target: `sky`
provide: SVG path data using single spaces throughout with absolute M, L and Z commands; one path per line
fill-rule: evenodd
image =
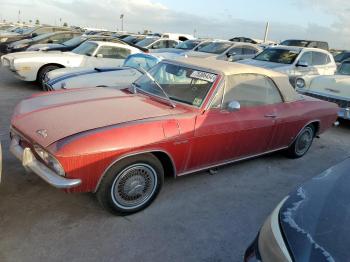
M 104 28 L 111 30 L 121 29 L 120 14 L 124 14 L 124 29 L 133 32 L 142 32 L 146 29 L 155 32 L 177 32 L 193 34 L 195 30 L 197 37 L 210 37 L 227 39 L 236 36 L 244 36 L 259 39 L 263 39 L 266 22 L 270 22 L 269 40 L 279 41 L 291 38 L 322 40 L 328 41 L 333 48 L 350 49 L 350 0 L 344 0 L 251 0 L 218 0 L 214 1 L 202 0 L 102 0 L 0 0 L 0 20 L 5 19 L 9 21 L 17 21 L 19 9 L 21 13 L 19 17 L 21 21 L 26 21 L 39 19 L 41 23 L 46 23 L 56 25 L 66 22 L 70 25 Z

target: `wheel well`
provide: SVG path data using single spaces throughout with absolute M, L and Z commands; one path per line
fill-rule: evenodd
M 161 163 L 163 167 L 164 171 L 164 175 L 167 176 L 174 177 L 176 176 L 175 169 L 174 165 L 169 155 L 164 152 L 160 151 L 155 151 L 157 152 L 151 152 L 154 156 L 158 158 L 158 159 Z
M 54 63 L 48 63 L 50 64 L 46 64 L 40 67 L 37 73 L 37 79 L 38 79 L 40 71 L 45 67 L 50 66 L 56 66 L 60 68 L 62 68 L 66 67 L 60 64 Z
M 320 122 L 318 121 L 316 121 L 309 124 L 312 125 L 314 129 L 314 135 L 317 136 L 319 132 L 320 128 Z

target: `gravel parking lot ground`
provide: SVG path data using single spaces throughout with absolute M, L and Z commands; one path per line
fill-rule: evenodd
M 279 201 L 299 184 L 344 159 L 350 155 L 350 123 L 344 121 L 340 127 L 334 128 L 315 141 L 309 153 L 303 159 L 291 160 L 278 153 L 220 168 L 217 174 L 211 175 L 205 172 L 175 179 L 168 178 L 158 199 L 146 210 L 128 217 L 114 217 L 100 207 L 92 194 L 66 194 L 48 185 L 33 174 L 26 174 L 20 164 L 8 151 L 8 133 L 10 117 L 17 102 L 31 94 L 39 91 L 35 84 L 25 83 L 15 79 L 7 72 L 0 68 L 0 136 L 3 146 L 3 176 L 0 188 L 0 261 L 181 261 L 241 261 L 245 249 L 254 238 L 260 226 Z

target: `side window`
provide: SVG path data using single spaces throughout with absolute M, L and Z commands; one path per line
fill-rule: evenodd
M 305 62 L 309 65 L 311 66 L 313 64 L 312 61 L 313 63 L 312 58 L 312 52 L 305 52 L 301 57 L 299 60 L 299 62 L 301 62 L 305 63 Z
M 318 52 L 312 52 L 313 62 L 312 64 L 315 65 L 323 65 L 328 64 L 328 60 L 329 58 L 327 54 Z
M 168 40 L 158 40 L 157 42 L 152 45 L 153 50 L 154 49 L 167 48 L 167 44 L 166 41 Z
M 50 40 L 53 42 L 51 43 L 62 43 L 72 38 L 72 35 L 70 34 L 58 34 L 56 35 L 55 35 L 51 37 L 50 36 Z
M 125 59 L 129 54 L 130 56 L 130 50 L 123 48 L 116 47 L 110 46 L 104 46 L 100 47 L 97 53 L 97 55 L 102 55 L 103 58 L 120 59 Z
M 168 41 L 167 42 L 167 47 L 170 48 L 174 48 L 177 44 L 177 42 L 170 40 Z
M 229 54 L 234 55 L 242 55 L 243 53 L 243 48 L 241 47 L 237 47 L 230 49 L 228 52 Z
M 281 103 L 282 99 L 279 91 L 274 83 L 271 79 L 267 77 L 262 75 L 252 74 L 242 74 L 238 75 L 234 75 L 229 78 L 224 96 L 223 107 L 224 108 L 232 101 L 238 101 L 241 105 L 241 107 L 251 107 L 267 105 Z
M 258 51 L 258 50 L 252 47 L 246 46 L 244 47 L 243 48 L 243 54 L 246 55 L 253 55 L 257 53 Z

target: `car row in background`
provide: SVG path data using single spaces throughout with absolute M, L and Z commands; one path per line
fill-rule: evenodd
M 34 38 L 37 36 L 44 34 L 62 31 L 71 31 L 71 29 L 66 27 L 44 26 L 39 26 L 37 27 L 27 28 L 20 33 L 16 33 L 4 32 L 0 35 L 0 53 L 6 53 L 7 51 L 8 45 L 12 43 L 20 40 Z
M 8 68 L 15 76 L 24 81 L 37 81 L 44 87 L 43 81 L 45 76 L 48 72 L 59 68 L 68 67 L 88 67 L 121 66 L 128 55 L 141 52 L 141 50 L 131 46 L 123 44 L 99 41 L 86 41 L 70 52 L 40 52 L 36 51 L 32 52 L 20 52 L 11 54 L 3 55 L 1 59 L 2 66 Z

